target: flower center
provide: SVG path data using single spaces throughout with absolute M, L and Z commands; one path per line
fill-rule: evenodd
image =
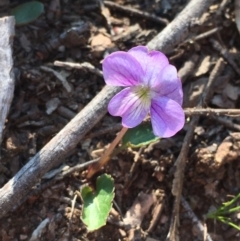
M 151 102 L 151 92 L 149 87 L 145 86 L 134 86 L 133 89 L 133 91 L 136 95 L 141 101 L 145 106 L 150 106 Z

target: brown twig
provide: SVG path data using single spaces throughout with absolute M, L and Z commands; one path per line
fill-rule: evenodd
M 228 50 L 221 46 L 219 42 L 218 41 L 214 39 L 210 39 L 210 41 L 214 49 L 218 51 L 229 64 L 240 77 L 240 70 L 239 68 L 230 55 L 229 56 Z
M 193 226 L 195 223 L 199 231 L 199 233 L 203 235 L 204 238 L 205 229 L 204 227 L 192 210 L 190 206 L 186 200 L 182 197 L 181 198 L 181 203 L 184 208 L 186 211 L 187 216 L 192 220 Z M 206 239 L 204 240 L 208 241 L 212 241 L 212 240 L 211 236 L 207 233 L 206 235 Z
M 169 24 L 169 21 L 167 19 L 163 18 L 161 18 L 153 14 L 150 14 L 139 10 L 124 6 L 122 6 L 116 3 L 109 1 L 104 1 L 105 6 L 106 6 L 110 8 L 119 10 L 127 13 L 131 15 L 133 15 L 150 20 L 155 22 L 158 23 L 165 25 Z
M 218 75 L 219 77 L 219 73 L 221 73 L 222 72 L 225 65 L 223 59 L 221 58 L 219 58 L 216 64 L 209 77 L 209 81 L 208 81 L 206 86 L 205 89 L 206 91 L 203 92 L 202 99 L 202 104 L 205 108 L 207 106 L 209 101 L 212 96 L 213 92 L 213 87 L 212 89 L 215 80 Z
M 234 124 L 232 122 L 225 120 L 221 122 L 221 119 L 218 119 L 217 116 L 224 115 L 228 116 L 229 117 L 238 117 L 240 114 L 240 109 L 222 109 L 204 108 L 188 108 L 184 109 L 185 116 L 191 117 L 194 116 L 198 115 L 203 116 L 209 116 L 209 117 L 220 121 L 218 122 L 220 123 L 231 129 L 236 130 L 240 130 L 240 125 Z M 120 130 L 121 130 L 123 124 L 119 123 L 112 126 L 107 127 L 99 130 L 95 130 L 91 133 L 85 136 L 83 139 L 91 139 L 102 135 L 112 133 L 110 134 L 115 133 Z M 150 121 L 150 118 L 146 120 Z
M 222 109 L 204 108 L 187 108 L 183 110 L 186 116 L 202 115 L 211 116 L 226 115 L 230 117 L 236 117 L 240 115 L 240 109 Z
M 193 137 L 195 126 L 197 125 L 199 118 L 200 117 L 196 116 L 195 117 L 194 116 L 189 124 L 188 129 L 188 130 L 183 141 L 183 144 L 179 155 L 175 163 L 176 169 L 176 171 L 174 177 L 172 189 L 172 193 L 175 197 L 172 218 L 168 235 L 167 240 L 172 241 L 176 241 L 177 239 L 177 235 L 179 223 L 180 198 L 182 193 L 183 181 L 185 166 L 190 144 Z
M 175 163 L 176 169 L 174 176 L 173 184 L 172 188 L 172 192 L 175 197 L 173 212 L 170 228 L 168 235 L 167 240 L 174 241 L 178 240 L 177 239 L 178 234 L 179 218 L 180 202 L 182 193 L 184 174 L 185 167 L 191 141 L 193 137 L 195 127 L 197 124 L 199 120 L 199 116 L 194 116 L 191 121 L 188 127 L 188 130 L 183 141 L 183 144 L 179 155 Z M 205 88 L 204 93 L 204 98 L 200 100 L 198 106 L 206 106 L 207 104 L 206 97 L 209 101 L 212 91 L 211 89 L 214 85 L 214 82 L 221 73 L 222 68 L 223 68 L 221 63 L 223 62 L 222 59 L 219 59 L 216 64 L 211 73 L 209 77 L 209 80 Z
M 85 62 L 81 64 L 77 63 L 65 62 L 59 61 L 55 61 L 54 64 L 55 66 L 62 67 L 72 68 L 81 69 L 85 69 L 92 73 L 97 75 L 101 77 L 103 76 L 103 75 L 102 71 L 98 69 L 91 64 L 87 62 Z
M 200 34 L 192 38 L 188 39 L 185 41 L 184 42 L 184 43 L 196 41 L 206 38 L 216 33 L 222 29 L 222 27 L 218 27 L 214 28 L 210 30 Z
M 221 117 L 216 117 L 215 116 L 211 117 L 212 119 L 217 121 L 219 123 L 234 131 L 239 131 L 240 133 L 240 125 L 238 124 L 233 123 L 232 121 Z
M 38 195 L 44 190 L 52 186 L 57 182 L 62 180 L 66 177 L 70 175 L 75 172 L 79 172 L 84 169 L 88 167 L 90 165 L 97 162 L 100 159 L 98 158 L 93 160 L 92 160 L 85 163 L 79 164 L 68 169 L 62 172 L 57 173 L 50 179 L 44 182 L 40 185 L 33 189 L 28 193 L 27 193 L 23 199 L 14 205 L 13 210 L 16 210 L 22 203 L 26 201 L 29 197 Z M 47 176 L 48 172 L 47 174 L 44 174 Z M 52 172 L 51 170 L 49 173 Z

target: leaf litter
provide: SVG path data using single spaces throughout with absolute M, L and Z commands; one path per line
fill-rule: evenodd
M 113 50 L 127 50 L 136 45 L 144 45 L 165 27 L 149 19 L 108 7 L 110 11 L 103 14 L 97 4 L 85 1 L 71 3 L 67 1 L 60 3 L 60 8 L 51 11 L 53 5 L 59 6 L 59 1 L 52 0 L 50 5 L 49 1 L 41 1 L 46 11 L 33 22 L 17 28 L 13 50 L 16 83 L 14 97 L 5 127 L 1 152 L 0 175 L 1 187 L 37 152 L 58 132 L 70 121 L 71 117 L 63 113 L 77 113 L 100 91 L 104 84 L 101 77 L 83 68 L 65 70 L 52 64 L 56 60 L 67 61 L 81 64 L 85 62 L 101 70 L 101 60 Z M 164 240 L 168 232 L 172 213 L 173 199 L 171 192 L 175 161 L 180 150 L 185 131 L 183 131 L 169 140 L 169 145 L 162 140 L 144 148 L 140 153 L 136 166 L 134 160 L 135 152 L 129 149 L 116 155 L 104 170 L 114 176 L 116 193 L 114 201 L 118 207 L 118 213 L 129 213 L 117 224 L 113 225 L 109 223 L 98 231 L 89 234 L 79 217 L 82 210 L 82 201 L 78 196 L 74 210 L 77 217 L 70 221 L 69 211 L 75 192 L 81 187 L 85 177 L 84 171 L 77 171 L 58 182 L 39 180 L 40 191 L 35 187 L 22 205 L 0 222 L 0 236 L 3 241 L 18 239 L 28 241 L 42 222 L 54 214 L 54 225 L 47 224 L 40 237 L 44 240 L 67 240 L 70 236 L 75 240 L 126 240 L 130 237 L 125 223 L 136 223 L 138 228 L 132 229 L 135 236 L 144 239 L 143 231 L 147 231 L 153 217 L 152 211 L 158 202 L 149 197 L 149 190 L 164 190 L 165 200 L 161 207 L 159 220 L 147 235 L 147 240 Z M 214 64 L 223 53 L 213 47 L 210 37 L 215 39 L 228 54 L 224 58 L 227 65 L 222 74 L 217 80 L 210 106 L 214 108 L 239 108 L 239 88 L 238 61 L 234 60 L 237 65 L 232 65 L 231 54 L 233 47 L 239 50 L 238 37 L 233 12 L 238 10 L 231 1 L 216 1 L 204 14 L 199 21 L 191 26 L 194 41 L 177 47 L 168 55 L 179 70 L 195 55 L 199 56 L 184 74 L 185 107 L 196 107 Z M 228 199 L 228 195 L 236 195 L 240 191 L 239 170 L 238 134 L 215 120 L 202 115 L 198 125 L 202 128 L 196 131 L 192 140 L 185 173 L 183 195 L 201 221 L 211 207 L 218 207 Z M 186 1 L 124 1 L 115 1 L 120 5 L 159 16 L 171 21 L 185 6 Z M 92 138 L 87 143 L 87 149 L 80 144 L 68 156 L 65 161 L 71 167 L 91 159 L 90 153 L 95 150 L 102 149 L 110 143 L 116 133 L 110 130 L 103 135 Z M 238 240 L 238 233 L 232 228 L 224 224 L 207 220 L 206 225 L 213 240 Z M 191 240 L 203 237 L 192 229 L 192 221 L 180 214 L 180 240 Z M 104 127 L 117 125 L 118 121 L 107 116 L 93 129 L 92 133 Z M 195 37 L 215 27 L 221 27 L 218 33 L 199 39 Z M 239 117 L 227 120 L 239 125 Z M 139 194 L 145 194 L 145 200 L 138 201 Z M 52 68 L 51 74 L 41 68 Z M 239 220 L 232 214 L 233 219 L 239 226 Z M 60 101 L 52 105 L 50 101 L 56 99 Z M 17 5 L 14 1 L 8 7 L 12 8 Z M 7 12 L 2 9 L 1 14 L 6 16 Z M 189 127 L 187 121 L 185 130 Z M 130 210 L 136 211 L 130 214 Z M 123 220 L 127 221 L 120 225 Z

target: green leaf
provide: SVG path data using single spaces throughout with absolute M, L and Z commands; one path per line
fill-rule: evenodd
M 95 193 L 92 188 L 90 186 L 86 186 L 82 188 L 81 193 L 83 201 L 83 209 L 81 218 L 84 223 L 87 227 L 89 231 L 93 231 L 98 229 L 106 224 L 106 222 L 107 218 L 112 206 L 112 202 L 114 197 L 114 183 L 113 179 L 110 175 L 104 174 L 97 178 L 96 189 Z
M 151 123 L 147 122 L 148 123 L 143 123 L 134 128 L 128 129 L 122 140 L 123 147 L 139 147 L 150 144 L 150 143 L 155 141 L 159 139 L 159 137 L 157 137 L 153 134 L 152 127 Z
M 27 2 L 18 6 L 11 10 L 11 15 L 13 15 L 14 16 L 16 21 L 16 25 L 22 25 L 27 24 L 34 21 L 35 20 L 42 14 L 44 10 L 44 6 L 41 2 L 35 1 L 30 1 L 32 2 Z

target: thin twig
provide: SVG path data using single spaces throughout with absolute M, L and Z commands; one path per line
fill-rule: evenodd
M 240 133 L 240 125 L 238 124 L 233 123 L 232 121 L 221 117 L 216 117 L 215 116 L 211 117 L 212 119 L 217 121 L 219 123 L 234 131 L 239 131 Z
M 196 115 L 209 117 L 213 119 L 219 120 L 219 124 L 220 123 L 231 129 L 238 130 L 240 130 L 240 125 L 236 124 L 234 124 L 231 122 L 226 120 L 220 121 L 223 119 L 219 119 L 216 117 L 221 115 L 224 116 L 232 117 L 232 118 L 240 116 L 240 109 L 223 109 L 203 108 L 198 108 L 194 107 L 196 108 L 188 108 L 184 109 L 185 116 L 191 117 Z M 122 124 L 120 123 L 115 124 L 115 125 L 103 128 L 99 130 L 95 130 L 90 134 L 85 136 L 83 139 L 90 139 L 106 134 L 113 134 L 122 129 Z M 147 121 L 150 121 L 150 118 L 147 118 Z
M 183 110 L 186 116 L 203 115 L 209 116 L 213 116 L 226 115 L 230 117 L 238 117 L 240 114 L 240 109 L 222 109 L 204 108 L 187 108 Z
M 212 38 L 211 37 L 210 41 L 212 44 L 213 48 L 219 52 L 223 57 L 231 66 L 238 75 L 240 76 L 240 70 L 239 68 L 232 58 L 228 52 L 228 50 L 221 46 L 219 42 L 216 40 Z
M 190 1 L 188 4 L 169 25 L 147 44 L 148 48 L 151 49 L 160 50 L 166 53 L 172 50 L 176 44 L 177 43 L 182 43 L 187 37 L 190 31 L 190 29 L 191 19 L 198 18 L 205 12 L 212 3 L 215 0 L 193 0 L 195 1 Z M 178 30 L 181 29 L 181 31 Z
M 183 42 L 186 43 L 196 41 L 206 38 L 216 33 L 222 29 L 222 27 L 218 27 L 214 28 L 210 30 L 200 34 L 192 38 L 188 39 L 185 41 Z
M 69 219 L 70 221 L 70 225 L 72 222 L 72 218 L 75 206 L 77 197 L 77 196 L 75 193 L 73 200 L 71 202 L 71 211 Z
M 219 58 L 216 64 L 209 77 L 209 79 L 206 86 L 202 96 L 202 104 L 205 108 L 207 106 L 213 94 L 213 85 L 217 75 L 218 76 L 220 75 L 218 74 L 222 72 L 225 65 L 223 59 L 221 58 Z
M 202 233 L 204 238 L 205 230 L 205 228 L 204 227 L 192 210 L 190 206 L 186 200 L 182 197 L 181 198 L 181 203 L 184 208 L 187 212 L 186 211 L 187 216 L 191 219 L 193 224 L 197 224 L 196 225 L 201 235 Z M 212 241 L 212 240 L 211 236 L 207 233 L 205 237 L 206 237 L 205 241 Z
M 67 62 L 59 61 L 54 61 L 54 65 L 60 67 L 64 67 L 80 69 L 85 69 L 92 73 L 97 75 L 101 77 L 103 76 L 103 75 L 102 71 L 98 69 L 91 64 L 87 62 L 81 63 L 82 64 L 76 63 Z
M 197 125 L 199 118 L 200 117 L 196 116 L 195 117 L 194 116 L 189 124 L 188 129 L 188 130 L 184 138 L 182 147 L 179 155 L 175 163 L 176 169 L 176 171 L 174 177 L 172 189 L 172 193 L 175 197 L 172 218 L 168 235 L 167 240 L 172 241 L 176 241 L 177 239 L 178 233 L 177 235 L 178 230 L 179 222 L 180 198 L 182 193 L 183 181 L 184 173 L 186 162 L 187 157 L 190 145 L 191 142 L 193 137 L 195 126 Z
M 188 127 L 188 130 L 183 141 L 183 144 L 179 155 L 175 163 L 176 169 L 174 176 L 173 184 L 172 188 L 172 192 L 175 197 L 173 212 L 170 228 L 168 235 L 167 240 L 174 241 L 178 239 L 179 214 L 180 206 L 180 202 L 182 193 L 184 174 L 185 167 L 188 154 L 191 141 L 193 137 L 194 133 L 195 126 L 196 126 L 199 120 L 199 116 L 194 116 L 191 121 Z M 212 91 L 211 88 L 213 88 L 214 84 L 214 82 L 221 73 L 221 72 L 223 68 L 221 63 L 223 62 L 222 59 L 219 59 L 212 71 L 209 77 L 209 80 L 204 90 L 204 98 L 200 100 L 198 106 L 206 106 L 207 104 L 206 97 L 209 101 Z
M 27 193 L 23 199 L 19 201 L 15 206 L 14 204 L 13 210 L 15 210 L 24 202 L 30 197 L 39 195 L 42 191 L 52 186 L 58 181 L 62 180 L 66 177 L 75 172 L 79 172 L 84 169 L 88 167 L 90 165 L 97 162 L 100 159 L 98 158 L 81 164 L 76 165 L 62 172 L 58 173 L 49 180 L 42 183 L 36 187 L 32 189 L 29 193 Z M 52 172 L 51 170 L 50 172 Z
M 142 18 L 145 18 L 152 21 L 165 25 L 169 24 L 169 21 L 167 19 L 156 16 L 157 15 L 147 13 L 139 10 L 124 6 L 122 6 L 116 3 L 109 1 L 104 1 L 105 6 L 125 12 L 129 14 L 138 16 Z

